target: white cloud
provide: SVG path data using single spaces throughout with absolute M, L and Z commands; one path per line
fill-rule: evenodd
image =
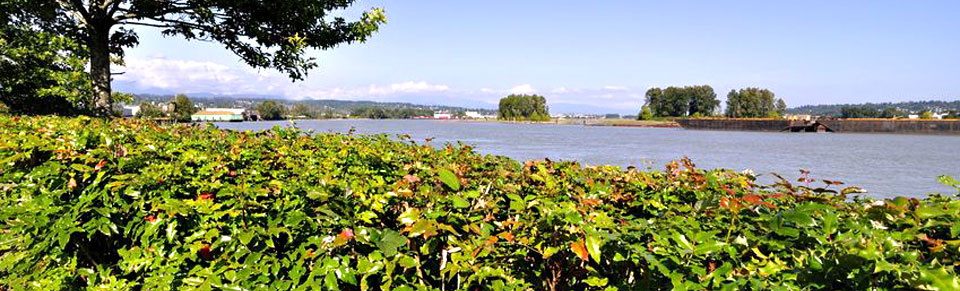
M 114 70 L 124 72 L 115 79 L 121 81 L 132 81 L 142 87 L 149 87 L 165 89 L 173 89 L 184 84 L 197 83 L 209 85 L 226 85 L 237 81 L 241 78 L 227 66 L 211 62 L 176 60 L 170 60 L 163 58 L 155 58 L 151 59 L 131 59 L 126 61 L 125 69 Z
M 274 95 L 291 98 L 380 99 L 384 99 L 401 94 L 418 93 L 441 93 L 450 89 L 448 85 L 434 84 L 423 81 L 408 81 L 386 85 L 372 84 L 366 87 L 346 88 L 315 88 L 304 82 L 290 82 L 286 75 L 273 70 L 262 70 L 243 66 L 235 68 L 226 65 L 205 61 L 178 60 L 168 59 L 161 56 L 154 56 L 146 59 L 129 58 L 124 67 L 114 68 L 114 71 L 125 73 L 116 77 L 115 80 L 138 91 L 147 92 L 154 91 L 207 93 L 229 95 L 253 94 Z
M 536 90 L 529 84 L 522 84 L 524 85 L 519 85 L 512 88 L 508 91 L 512 94 L 531 94 L 536 93 Z
M 429 84 L 423 81 L 419 82 L 408 81 L 403 83 L 393 84 L 390 85 L 390 93 L 398 92 L 407 93 L 434 92 L 439 92 L 448 90 L 450 88 L 446 85 L 439 85 Z
M 604 86 L 603 89 L 613 91 L 624 91 L 628 90 L 628 88 L 623 86 Z

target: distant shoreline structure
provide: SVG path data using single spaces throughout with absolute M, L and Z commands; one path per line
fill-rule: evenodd
M 960 135 L 960 120 L 891 119 L 833 119 L 799 120 L 755 118 L 736 119 L 732 118 L 692 118 L 690 119 L 680 119 L 676 121 L 683 129 L 704 130 L 755 131 L 768 132 L 821 132 L 844 133 L 882 133 L 907 134 Z

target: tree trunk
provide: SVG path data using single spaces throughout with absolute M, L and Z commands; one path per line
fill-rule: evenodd
M 90 54 L 90 65 L 91 81 L 93 96 L 93 106 L 98 115 L 109 115 L 112 113 L 111 88 L 111 73 L 110 62 L 109 37 L 110 25 L 98 23 L 91 25 L 89 34 L 88 47 Z

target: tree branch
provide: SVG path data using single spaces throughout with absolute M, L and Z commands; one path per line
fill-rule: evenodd
M 90 19 L 90 14 L 89 12 L 84 5 L 82 1 L 83 0 L 70 0 L 70 4 L 74 7 L 74 10 L 79 12 L 83 19 L 85 23 L 89 23 Z

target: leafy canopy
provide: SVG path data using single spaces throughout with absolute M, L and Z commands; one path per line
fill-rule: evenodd
M 512 94 L 499 100 L 499 119 L 509 120 L 547 121 L 551 118 L 546 103 L 545 97 L 538 95 Z
M 221 43 L 253 68 L 275 69 L 285 73 L 293 80 L 303 80 L 308 70 L 317 67 L 316 59 L 307 56 L 309 49 L 327 50 L 343 43 L 361 42 L 367 40 L 386 20 L 383 10 L 377 7 L 364 12 L 356 19 L 349 22 L 345 16 L 351 12 L 346 10 L 356 1 L 349 0 L 72 0 L 5 0 L 0 7 L 0 14 L 5 26 L 27 28 L 46 33 L 55 38 L 64 38 L 79 46 L 80 58 L 89 62 L 90 80 L 94 106 L 102 111 L 110 108 L 110 63 L 123 64 L 124 50 L 139 44 L 136 26 L 159 28 L 165 36 L 177 36 L 190 40 L 201 40 Z

